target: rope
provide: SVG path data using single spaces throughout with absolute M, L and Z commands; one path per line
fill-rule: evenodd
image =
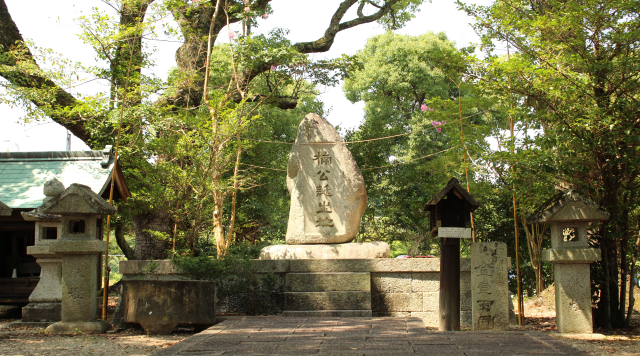
M 387 139 L 392 138 L 411 135 L 413 132 L 406 133 L 371 139 L 351 141 L 333 142 L 300 143 L 290 142 L 274 141 L 264 140 L 241 137 L 242 140 L 253 141 L 255 142 L 266 143 L 284 144 L 291 145 L 321 145 L 344 144 L 361 143 Z M 443 126 L 450 125 L 457 123 L 470 118 L 484 113 L 489 110 L 484 110 L 465 117 L 454 122 L 449 123 L 436 127 L 428 128 L 434 130 Z
M 239 163 L 243 165 L 252 167 L 257 168 L 270 170 L 286 172 L 286 170 L 273 168 L 258 166 L 245 163 Z
M 457 145 L 447 149 L 431 154 L 413 159 L 407 160 L 402 162 L 398 162 L 387 165 L 377 167 L 365 168 L 361 169 L 361 171 L 388 167 L 396 165 L 404 164 L 410 162 L 426 158 L 451 150 L 460 146 L 461 145 Z
M 434 153 L 424 156 L 408 160 L 401 162 L 392 163 L 388 165 L 381 166 L 368 168 L 362 168 L 361 171 L 368 170 L 378 169 L 402 164 L 427 158 L 456 148 L 461 146 L 459 145 L 453 147 Z M 270 170 L 277 171 L 285 172 L 288 170 L 266 167 L 258 166 L 245 163 L 241 163 L 241 164 L 252 167 L 257 168 Z

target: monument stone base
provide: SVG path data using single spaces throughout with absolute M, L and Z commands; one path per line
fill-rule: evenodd
M 306 259 L 366 259 L 389 258 L 390 254 L 390 248 L 388 244 L 384 242 L 376 241 L 377 242 L 359 243 L 327 244 L 283 245 L 274 245 L 263 248 L 260 254 L 259 260 Z
M 49 326 L 45 329 L 46 332 L 55 333 L 82 332 L 85 333 L 103 333 L 111 328 L 111 324 L 109 322 L 101 320 L 98 320 L 90 322 L 58 322 L 53 324 Z

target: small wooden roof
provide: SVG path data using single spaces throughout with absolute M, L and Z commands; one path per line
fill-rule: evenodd
M 472 212 L 480 205 L 477 201 L 467 190 L 462 187 L 457 179 L 451 178 L 447 185 L 430 200 L 426 205 L 426 210 L 430 211 L 434 207 L 452 190 L 461 198 L 465 199 L 469 204 Z
M 610 214 L 602 209 L 590 199 L 581 195 L 574 190 L 567 190 L 562 192 L 558 193 L 542 204 L 528 217 L 528 221 L 532 223 L 545 223 L 567 221 L 604 221 L 609 219 Z

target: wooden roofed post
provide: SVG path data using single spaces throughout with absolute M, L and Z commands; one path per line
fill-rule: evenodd
M 451 178 L 447 185 L 428 202 L 426 208 L 430 213 L 430 231 L 432 235 L 440 237 L 441 250 L 440 263 L 439 331 L 455 331 L 460 330 L 460 238 L 472 238 L 471 214 L 479 205 L 475 198 L 459 184 L 458 180 Z
M 591 297 L 590 263 L 601 260 L 601 253 L 599 249 L 590 248 L 588 244 L 588 227 L 591 222 L 604 221 L 609 219 L 609 213 L 604 211 L 592 201 L 573 190 L 567 190 L 557 194 L 540 206 L 528 219 L 531 223 L 545 223 L 550 225 L 552 249 L 542 250 L 542 261 L 553 263 L 556 300 L 556 321 L 558 333 L 593 333 Z

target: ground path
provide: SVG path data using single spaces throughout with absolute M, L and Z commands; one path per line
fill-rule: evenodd
M 204 355 L 305 355 L 309 354 L 352 355 L 399 355 L 414 354 L 448 356 L 534 355 L 554 356 L 559 355 L 583 356 L 587 354 L 542 332 L 536 331 L 528 332 L 520 331 L 498 332 L 428 332 L 420 318 L 289 318 L 275 317 L 238 317 L 228 319 L 175 345 L 155 353 L 156 356 L 183 355 L 195 356 Z

